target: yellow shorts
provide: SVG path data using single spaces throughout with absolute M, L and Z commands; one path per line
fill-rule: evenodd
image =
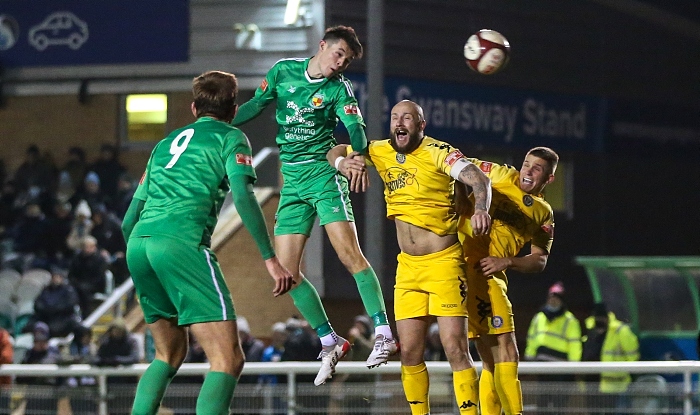
M 457 243 L 441 251 L 423 256 L 413 256 L 402 252 L 397 256 L 398 262 L 394 298 L 395 319 L 400 320 L 431 315 L 436 316 L 467 316 L 466 304 L 467 296 L 465 265 L 461 245 Z
M 467 302 L 469 314 L 468 327 L 468 337 L 473 338 L 488 334 L 498 334 L 511 332 L 515 330 L 511 303 L 507 296 L 507 277 L 503 271 L 497 273 L 492 276 L 486 277 L 479 271 L 476 264 L 469 262 L 467 266 L 468 298 Z

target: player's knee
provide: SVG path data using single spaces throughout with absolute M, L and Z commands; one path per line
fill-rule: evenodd
M 220 355 L 210 360 L 210 369 L 211 371 L 227 373 L 235 377 L 239 377 L 245 363 L 245 356 L 241 353 L 234 352 L 234 353 L 227 355 Z
M 402 343 L 400 358 L 402 365 L 407 366 L 415 366 L 421 364 L 424 360 L 423 354 L 425 350 L 417 347 L 412 347 L 409 345 L 405 346 Z
M 338 253 L 339 258 L 346 268 L 352 274 L 354 274 L 368 268 L 370 264 L 359 249 L 355 250 L 351 249 L 346 249 L 342 253 Z
M 187 353 L 187 343 L 177 343 L 169 350 L 161 351 L 157 349 L 155 358 L 165 362 L 172 367 L 179 368 L 185 360 Z
M 471 365 L 471 360 L 467 349 L 464 348 L 461 342 L 455 341 L 443 345 L 447 359 L 453 367 L 456 366 Z

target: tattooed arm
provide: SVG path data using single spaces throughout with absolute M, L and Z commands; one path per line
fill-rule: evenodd
M 464 159 L 465 163 L 459 163 L 454 166 L 462 167 L 458 174 L 454 175 L 455 179 L 462 183 L 471 187 L 474 195 L 474 212 L 471 218 L 471 224 L 475 235 L 485 235 L 490 231 L 491 223 L 491 219 L 488 213 L 491 203 L 492 196 L 491 181 L 475 164 L 468 162 Z

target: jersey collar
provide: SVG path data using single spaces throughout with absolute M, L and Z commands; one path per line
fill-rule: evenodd
M 306 78 L 309 83 L 318 83 L 322 82 L 327 79 L 324 77 L 319 78 L 315 79 L 310 77 L 308 71 L 308 67 L 311 58 L 308 58 L 304 66 L 304 74 Z

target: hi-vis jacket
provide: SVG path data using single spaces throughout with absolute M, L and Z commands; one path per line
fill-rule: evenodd
M 551 361 L 580 361 L 582 354 L 581 331 L 580 323 L 573 314 L 567 310 L 566 312 L 550 321 L 543 312 L 538 312 L 531 322 L 528 332 L 525 354 L 526 359 L 530 360 Z
M 608 311 L 609 323 L 606 335 L 602 346 L 600 360 L 602 362 L 629 361 L 638 361 L 640 357 L 638 337 L 632 332 L 630 326 L 617 319 L 614 313 Z M 626 391 L 631 380 L 630 374 L 622 372 L 602 372 L 599 391 L 605 393 L 621 393 Z M 585 327 L 590 330 L 595 326 L 595 318 L 591 316 L 585 320 Z

